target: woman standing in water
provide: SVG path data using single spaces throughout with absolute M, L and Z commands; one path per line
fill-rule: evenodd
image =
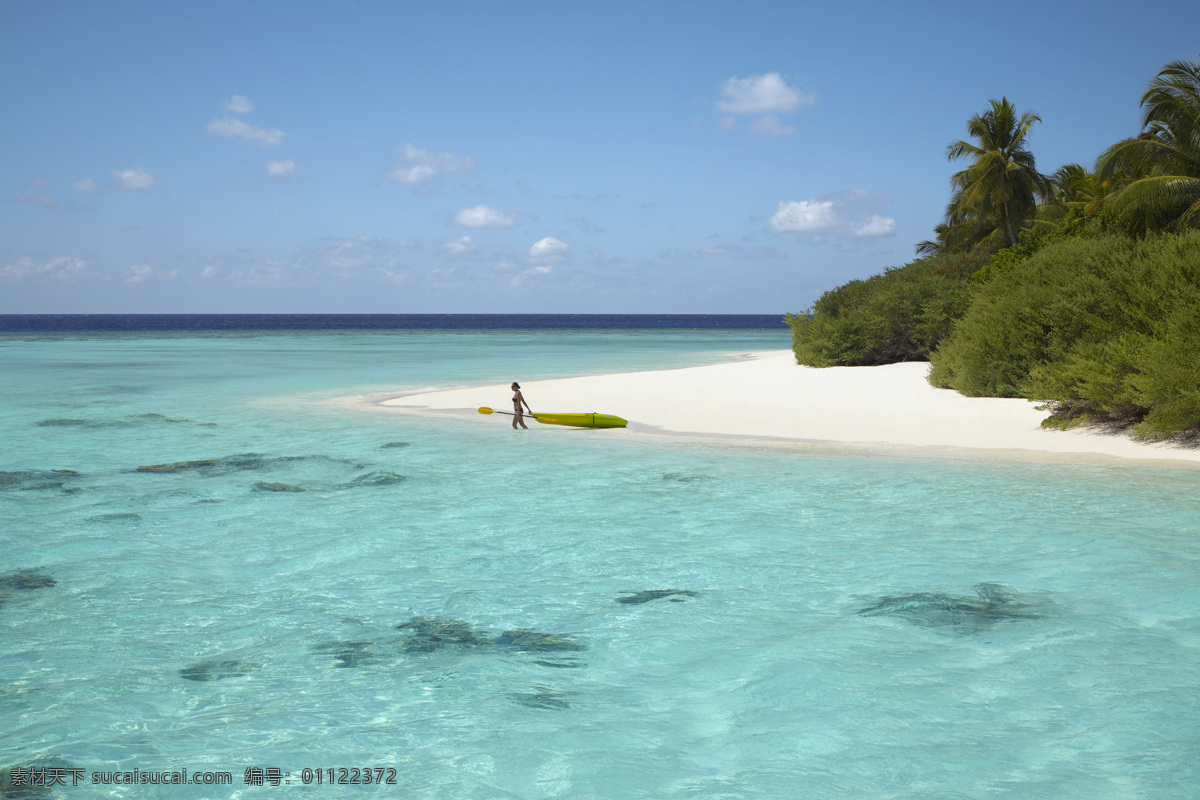
M 522 405 L 533 416 L 532 410 L 524 399 L 520 389 L 519 383 L 513 382 L 511 386 L 514 393 L 513 397 L 514 411 L 513 428 L 517 429 L 519 424 L 521 429 L 528 429 L 523 420 L 523 414 Z

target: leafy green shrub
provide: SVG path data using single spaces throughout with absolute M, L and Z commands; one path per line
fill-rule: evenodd
M 1049 423 L 1065 426 L 1081 421 L 1135 426 L 1142 436 L 1195 435 L 1200 425 L 1200 231 L 1182 236 L 1166 235 L 1137 240 L 1115 235 L 1057 241 L 991 275 L 975 292 L 971 306 L 950 335 L 932 355 L 931 383 L 975 396 L 1022 396 L 1047 402 L 1054 414 Z
M 1142 354 L 1142 370 L 1132 376 L 1130 382 L 1137 402 L 1151 409 L 1137 432 L 1152 439 L 1167 436 L 1185 436 L 1193 438 L 1200 434 L 1200 294 L 1194 281 L 1190 308 L 1179 306 L 1169 319 L 1163 321 L 1157 337 L 1147 342 Z
M 1009 269 L 1052 243 L 1070 238 L 1093 238 L 1103 235 L 1105 228 L 1104 221 L 1098 218 L 1089 218 L 1082 208 L 1069 209 L 1057 223 L 1051 224 L 1040 223 L 1021 232 L 1017 244 L 998 251 L 991 256 L 988 263 L 972 274 L 972 282 L 978 284 L 988 282 L 994 275 Z
M 977 263 L 963 255 L 942 255 L 922 259 L 865 280 L 856 280 L 823 294 L 806 315 L 786 315 L 793 332 L 793 348 L 798 363 L 811 366 L 863 366 L 928 359 L 930 352 L 949 331 L 953 321 L 966 310 L 968 295 L 968 280 Z

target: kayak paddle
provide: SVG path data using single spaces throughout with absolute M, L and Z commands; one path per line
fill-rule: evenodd
M 497 411 L 491 408 L 485 407 L 481 407 L 478 409 L 479 413 L 487 415 L 497 413 L 505 414 L 515 416 L 512 412 Z M 532 416 L 532 413 L 529 415 Z

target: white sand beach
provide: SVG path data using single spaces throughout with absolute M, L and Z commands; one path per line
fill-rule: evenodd
M 1046 414 L 1024 399 L 973 398 L 930 386 L 925 379 L 928 363 L 905 363 L 874 367 L 810 368 L 796 365 L 790 350 L 746 354 L 732 362 L 699 367 L 536 381 L 521 380 L 523 393 L 535 412 L 599 412 L 629 419 L 629 428 L 603 431 L 603 435 L 629 437 L 676 435 L 901 449 L 924 448 L 947 454 L 1058 461 L 1112 462 L 1131 460 L 1178 466 L 1200 466 L 1200 449 L 1140 443 L 1122 435 L 1086 430 L 1056 431 L 1039 427 Z M 508 428 L 511 418 L 477 413 L 480 406 L 511 411 L 511 392 L 505 384 L 407 394 L 353 398 L 350 402 L 354 407 L 386 412 L 459 416 L 473 424 Z M 528 421 L 532 432 L 573 430 Z

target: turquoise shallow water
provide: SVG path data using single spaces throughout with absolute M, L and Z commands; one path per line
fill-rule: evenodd
M 320 402 L 341 395 L 707 363 L 743 351 L 787 347 L 786 334 L 746 331 L 496 331 L 8 337 L 0 340 L 0 525 L 0 582 L 22 569 L 55 585 L 0 588 L 0 767 L 44 760 L 92 771 L 229 770 L 233 786 L 66 786 L 61 797 L 218 798 L 358 796 L 440 798 L 1191 798 L 1200 797 L 1200 475 L 1193 470 L 963 461 L 693 442 L 618 442 L 601 431 L 568 431 L 350 412 Z M 396 786 L 304 786 L 302 769 L 394 768 Z M 288 788 L 244 784 L 246 768 L 286 771 Z M 217 463 L 173 472 L 137 472 L 137 466 L 197 460 Z M 305 492 L 266 491 L 258 484 L 285 484 Z M 650 589 L 689 592 L 650 599 Z

